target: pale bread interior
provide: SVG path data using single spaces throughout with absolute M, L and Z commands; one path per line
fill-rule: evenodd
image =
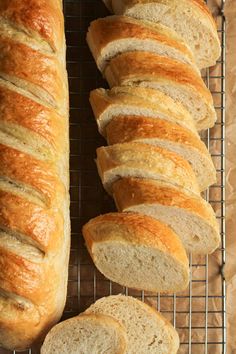
M 128 343 L 127 354 L 176 354 L 179 347 L 179 340 L 178 335 L 174 328 L 161 316 L 154 310 L 145 304 L 138 300 L 127 296 L 118 295 L 116 296 L 110 296 L 99 300 L 94 304 L 89 307 L 86 313 L 100 313 L 112 316 L 123 324 L 127 331 Z

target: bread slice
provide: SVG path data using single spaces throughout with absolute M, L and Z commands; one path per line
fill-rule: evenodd
M 108 16 L 110 17 L 101 18 L 96 20 L 91 23 L 87 34 L 87 41 L 97 65 L 102 73 L 111 59 L 121 53 L 129 51 L 144 51 L 153 52 L 162 56 L 173 58 L 189 65 L 200 74 L 200 72 L 196 64 L 191 50 L 176 32 L 165 26 L 147 21 L 137 20 L 136 19 L 124 16 Z
M 100 314 L 100 313 L 112 316 L 123 324 L 126 329 L 128 338 L 128 343 L 127 354 L 176 354 L 179 347 L 179 338 L 177 332 L 169 322 L 158 312 L 153 308 L 139 300 L 129 296 L 117 295 L 105 297 L 98 300 L 86 310 L 86 313 L 93 313 Z
M 170 183 L 187 189 L 198 195 L 200 194 L 199 187 L 194 173 L 189 163 L 177 154 L 162 148 L 140 143 L 125 143 L 104 147 L 97 148 L 97 163 L 98 171 L 104 187 L 111 196 L 113 192 L 113 183 L 119 179 L 125 177 L 135 177 L 149 179 L 154 179 L 163 181 L 167 181 Z
M 157 89 L 163 92 L 182 104 L 191 114 L 196 124 L 198 130 L 206 129 L 213 126 L 216 120 L 216 113 L 214 109 L 212 95 L 205 85 L 202 79 L 190 66 L 170 58 L 160 56 L 152 52 L 127 52 L 119 55 L 111 60 L 105 71 L 105 76 L 110 86 L 142 86 Z
M 110 7 L 116 15 L 124 15 L 144 20 L 148 20 L 156 23 L 160 23 L 173 29 L 182 37 L 192 50 L 199 68 L 205 68 L 215 64 L 221 52 L 220 43 L 217 32 L 216 24 L 208 8 L 203 0 L 110 0 Z
M 41 349 L 41 354 L 109 354 L 126 354 L 127 342 L 126 328 L 118 321 L 114 317 L 103 314 L 83 314 L 60 323 L 51 329 L 51 330 L 46 337 L 45 341 Z
M 85 239 L 88 250 L 98 270 L 102 273 L 109 279 L 123 286 L 131 288 L 153 292 L 168 292 L 170 293 L 183 290 L 188 286 L 189 278 L 189 268 L 188 259 L 184 248 L 177 235 L 169 228 L 165 225 L 150 217 L 136 213 L 110 213 L 90 220 L 83 228 L 83 235 Z
M 213 210 L 210 204 L 203 199 L 178 187 L 178 188 L 159 181 L 149 180 L 144 180 L 132 178 L 121 179 L 114 183 L 113 188 L 113 194 L 117 207 L 120 212 L 138 212 L 142 214 L 150 216 L 162 222 L 171 227 L 180 238 L 186 250 L 193 253 L 200 254 L 211 254 L 219 245 L 220 240 L 219 231 L 219 227 Z
M 203 191 L 216 182 L 216 171 L 210 155 L 204 143 L 194 134 L 188 130 L 171 122 L 159 119 L 155 119 L 147 117 L 131 116 L 120 116 L 115 117 L 107 126 L 106 129 L 107 142 L 111 145 L 119 143 L 134 142 L 139 142 L 161 147 L 177 153 L 190 163 L 196 175 L 199 185 L 201 191 Z
M 101 88 L 91 91 L 90 96 L 90 101 L 98 126 L 99 132 L 104 136 L 106 136 L 106 125 L 115 117 L 121 115 L 133 115 L 150 117 L 163 119 L 177 124 L 186 128 L 187 129 L 192 131 L 195 135 L 199 137 L 193 119 L 187 110 L 180 104 L 176 102 L 171 98 L 160 91 L 154 89 L 139 87 L 124 87 L 115 87 L 110 90 L 106 90 Z

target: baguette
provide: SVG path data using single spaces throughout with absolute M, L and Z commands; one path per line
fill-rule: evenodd
M 188 286 L 189 278 L 189 272 L 188 259 L 182 244 L 176 234 L 169 228 L 165 225 L 150 217 L 134 213 L 110 213 L 91 220 L 83 226 L 83 235 L 85 239 L 87 248 L 98 270 L 102 273 L 109 279 L 123 286 L 140 290 L 155 292 L 166 292 L 170 293 L 183 290 Z
M 215 65 L 216 61 L 220 55 L 221 50 L 215 21 L 213 18 L 211 13 L 203 0 L 110 0 L 110 8 L 116 15 L 124 15 L 144 20 L 148 20 L 156 23 L 160 23 L 174 30 L 182 37 L 192 50 L 196 59 L 197 64 L 200 69 Z
M 133 142 L 138 142 L 161 147 L 176 153 L 180 155 L 190 163 L 197 178 L 201 192 L 203 191 L 216 182 L 216 171 L 210 155 L 204 143 L 194 134 L 188 130 L 173 123 L 163 120 L 144 117 L 132 116 L 120 116 L 115 117 L 107 126 L 106 131 L 107 140 L 109 145 L 120 143 Z
M 69 202 L 69 176 L 68 97 L 62 5 L 62 1 L 24 1 L 11 0 L 0 2 L 0 46 L 1 54 L 0 69 L 1 73 L 0 84 L 0 244 L 0 345 L 11 350 L 23 350 L 30 347 L 36 341 L 41 339 L 52 325 L 59 320 L 63 311 L 66 297 L 70 241 Z
M 136 143 L 126 143 L 122 144 L 118 144 L 106 147 L 101 147 L 97 149 L 97 163 L 98 171 L 104 187 L 110 195 L 112 195 L 114 182 L 121 178 L 128 177 L 135 177 L 149 179 L 154 179 L 163 181 L 167 181 L 170 183 L 187 189 L 198 195 L 200 194 L 199 187 L 196 178 L 192 169 L 188 162 L 178 155 L 165 149 L 146 144 Z
M 220 242 L 219 227 L 213 210 L 210 204 L 200 197 L 186 191 L 179 187 L 177 188 L 172 185 L 158 181 L 150 180 L 144 180 L 132 178 L 123 178 L 114 183 L 113 188 L 113 194 L 117 207 L 120 212 L 138 212 L 144 215 L 150 216 L 164 223 L 173 229 L 173 230 L 180 238 L 186 250 L 196 254 L 210 254 L 218 247 Z
M 145 52 L 128 52 L 119 55 L 111 60 L 105 71 L 105 75 L 110 87 L 119 86 L 142 86 L 157 89 L 163 92 L 182 104 L 191 114 L 196 124 L 197 129 L 201 130 L 209 128 L 213 126 L 216 120 L 216 113 L 214 109 L 212 96 L 201 78 L 190 66 L 170 58 L 165 58 L 153 53 Z
M 199 138 L 195 125 L 191 116 L 187 110 L 180 104 L 176 102 L 171 98 L 160 91 L 152 89 L 140 87 L 115 87 L 110 90 L 98 89 L 91 91 L 90 96 L 90 101 L 100 133 L 106 138 L 106 127 L 113 118 L 120 115 L 130 115 L 143 116 L 162 119 L 175 123 L 189 130 Z
M 158 312 L 153 308 L 133 297 L 120 295 L 115 295 L 102 298 L 98 300 L 87 309 L 86 313 L 90 314 L 90 313 L 110 315 L 123 324 L 127 331 L 128 345 L 126 354 L 176 354 L 179 347 L 179 338 L 177 332 L 169 322 Z
M 101 314 L 94 314 L 83 314 L 60 323 L 53 328 L 48 334 L 41 349 L 41 354 L 54 354 L 52 353 L 65 354 L 122 354 L 126 353 L 127 341 L 127 335 L 124 326 L 116 320 L 113 317 Z
M 136 19 L 124 16 L 109 16 L 109 17 L 97 19 L 91 23 L 87 35 L 87 41 L 97 65 L 102 73 L 111 59 L 121 53 L 129 51 L 146 51 L 155 53 L 165 57 L 169 57 L 180 61 L 189 65 L 200 74 L 200 72 L 196 64 L 191 50 L 184 42 L 181 37 L 176 34 L 176 32 L 165 26 L 147 21 L 137 20 Z

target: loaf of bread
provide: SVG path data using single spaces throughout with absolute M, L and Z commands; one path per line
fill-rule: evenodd
M 125 86 L 121 87 L 115 87 L 110 90 L 106 90 L 101 88 L 91 91 L 90 96 L 90 101 L 98 126 L 99 132 L 106 138 L 106 127 L 113 118 L 120 115 L 129 115 L 142 116 L 163 119 L 177 124 L 184 127 L 192 132 L 199 138 L 193 119 L 190 114 L 182 105 L 160 91 L 154 89 L 139 87 L 132 87 Z
M 87 36 L 87 41 L 99 70 L 103 72 L 105 68 L 111 59 L 121 53 L 129 51 L 145 51 L 155 53 L 165 57 L 169 57 L 190 65 L 195 70 L 200 74 L 191 50 L 176 32 L 165 26 L 147 21 L 137 20 L 133 18 L 124 16 L 109 16 L 111 17 L 101 18 L 94 21 L 90 24 Z
M 147 117 L 131 116 L 127 115 L 125 116 L 119 115 L 108 124 L 106 130 L 107 140 L 110 145 L 129 142 L 139 142 L 161 147 L 174 152 L 180 155 L 190 163 L 196 176 L 201 191 L 203 191 L 216 182 L 216 171 L 210 155 L 204 143 L 194 134 L 185 128 L 166 120 L 159 119 L 155 119 Z
M 124 15 L 136 18 L 137 19 L 147 20 L 167 26 L 174 30 L 182 37 L 192 50 L 199 68 L 205 68 L 214 65 L 219 56 L 221 51 L 216 24 L 211 13 L 206 5 L 204 0 L 104 0 L 105 3 L 111 11 L 118 15 Z
M 113 194 L 118 210 L 122 212 L 135 212 L 152 217 L 164 223 L 173 229 L 175 233 L 179 236 L 186 250 L 196 254 L 210 254 L 218 247 L 220 242 L 219 227 L 213 210 L 209 203 L 200 197 L 186 191 L 179 187 L 158 181 L 153 180 L 130 178 L 123 178 L 114 183 L 113 188 Z
M 119 179 L 125 177 L 134 177 L 166 181 L 170 183 L 187 189 L 198 195 L 200 194 L 199 187 L 194 173 L 189 163 L 184 159 L 178 155 L 163 148 L 140 143 L 125 143 L 121 144 L 117 144 L 106 147 L 101 147 L 97 149 L 97 163 L 98 171 L 105 189 L 112 195 L 113 191 L 113 183 Z
M 166 292 L 170 293 L 183 290 L 188 286 L 189 278 L 189 268 L 187 255 L 181 242 L 176 234 L 164 224 L 150 217 L 136 213 L 110 213 L 91 219 L 83 228 L 83 234 L 87 248 L 98 270 L 109 279 L 123 286 L 140 290 L 155 292 Z
M 202 79 L 190 66 L 170 58 L 160 56 L 156 54 L 148 52 L 140 52 L 127 52 L 119 55 L 111 60 L 105 71 L 105 75 L 110 87 L 119 86 L 140 86 L 158 89 L 184 105 L 184 106 L 191 114 L 195 121 L 198 130 L 206 129 L 212 127 L 216 120 L 216 113 L 214 109 L 212 95 L 205 85 Z
M 127 346 L 127 337 L 126 330 L 122 323 L 117 321 L 114 317 L 102 314 L 92 314 L 83 314 L 65 321 L 57 325 L 49 332 L 41 349 L 41 354 L 99 354 L 125 354 Z
M 13 0 L 0 2 L 0 73 L 0 157 L 0 315 L 0 345 L 8 349 L 22 350 L 30 347 L 34 341 L 44 336 L 48 329 L 60 319 L 64 307 L 66 295 L 70 236 L 69 217 L 69 179 L 68 156 L 69 152 L 68 133 L 68 90 L 65 60 L 65 47 L 62 6 L 62 2 L 53 0 Z
M 130 296 L 117 295 L 103 298 L 97 301 L 86 310 L 86 313 L 104 314 L 112 316 L 123 324 L 127 331 L 128 345 L 126 354 L 176 354 L 179 347 L 179 338 L 177 332 L 170 323 L 153 308 L 142 302 Z

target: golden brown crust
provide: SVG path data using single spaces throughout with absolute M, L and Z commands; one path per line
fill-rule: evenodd
M 218 231 L 218 228 L 213 211 L 210 205 L 201 198 L 193 194 L 188 194 L 182 190 L 166 184 L 159 183 L 153 180 L 145 180 L 133 178 L 123 178 L 114 183 L 113 188 L 114 197 L 116 201 L 119 211 L 126 211 L 133 206 L 143 204 L 160 204 L 164 206 L 169 206 L 183 209 L 200 216 L 208 222 Z
M 0 191 L 0 226 L 10 232 L 22 235 L 28 239 L 28 242 L 32 241 L 38 248 L 44 252 L 53 252 L 62 246 L 63 227 L 61 215 L 54 210 L 44 208 L 16 195 L 14 195 L 8 192 Z
M 5 178 L 15 182 L 21 184 L 31 187 L 37 191 L 42 197 L 42 201 L 49 206 L 54 202 L 56 205 L 55 199 L 59 198 L 63 198 L 65 195 L 65 189 L 58 176 L 56 170 L 52 167 L 50 162 L 46 162 L 37 160 L 33 157 L 24 153 L 14 149 L 5 145 L 0 144 L 0 175 Z
M 39 40 L 43 39 L 47 41 L 53 49 L 61 49 L 64 44 L 64 34 L 62 10 L 62 0 L 57 0 L 1 0 L 0 5 L 0 18 L 4 19 L 14 26 L 34 37 L 38 38 Z
M 105 75 L 108 81 L 111 86 L 119 86 L 127 84 L 131 80 L 137 81 L 142 80 L 153 80 L 157 79 L 170 81 L 189 88 L 201 94 L 205 101 L 209 104 L 213 105 L 213 100 L 210 92 L 205 85 L 202 79 L 190 66 L 175 60 L 166 57 L 162 57 L 156 54 L 147 52 L 126 52 L 112 59 L 109 65 L 105 71 Z
M 69 231 L 68 154 L 68 101 L 67 78 L 65 64 L 65 48 L 62 0 L 2 0 L 0 4 L 0 77 L 0 195 L 0 345 L 9 350 L 24 350 L 43 337 L 50 327 L 60 319 L 65 304 L 67 283 L 69 252 Z
M 98 89 L 91 91 L 90 96 L 90 102 L 101 133 L 105 136 L 105 128 L 106 124 L 103 124 L 104 116 L 110 110 L 112 111 L 113 108 L 120 107 L 120 111 L 122 112 L 122 108 L 132 107 L 132 110 L 139 108 L 142 110 L 149 110 L 153 112 L 155 118 L 160 118 L 172 121 L 186 128 L 192 132 L 199 138 L 193 119 L 187 110 L 181 105 L 160 91 L 148 88 L 122 86 L 124 87 L 115 87 L 110 90 Z M 110 120 L 114 117 L 122 114 L 118 112 L 116 115 L 111 116 Z
M 0 112 L 0 123 L 11 124 L 27 129 L 27 133 L 32 132 L 45 139 L 54 149 L 55 153 L 61 152 L 65 150 L 66 140 L 65 134 L 61 133 L 65 131 L 66 123 L 65 118 L 56 113 L 56 111 L 45 106 L 27 97 L 0 84 L 0 103 L 1 107 Z
M 92 254 L 93 244 L 97 242 L 101 242 L 118 240 L 136 245 L 145 245 L 165 252 L 177 259 L 188 268 L 188 258 L 181 242 L 174 232 L 164 224 L 150 217 L 134 213 L 111 213 L 109 214 L 102 215 L 90 220 L 83 228 L 83 235 L 86 241 L 86 244 Z M 109 224 L 116 225 L 120 226 L 120 230 L 119 235 L 114 233 L 111 235 L 104 235 L 104 233 L 98 231 L 99 229 L 99 225 L 104 225 Z M 95 232 L 92 230 L 98 230 Z
M 196 65 L 191 51 L 179 36 L 169 28 L 159 24 L 154 24 L 151 22 L 137 20 L 126 16 L 109 16 L 111 17 L 101 18 L 94 21 L 90 24 L 89 30 L 87 38 L 96 61 L 98 60 L 100 55 L 102 55 L 102 51 L 105 50 L 106 46 L 113 42 L 125 39 L 133 40 L 132 39 L 146 40 L 148 39 L 154 41 L 163 45 L 171 47 L 175 49 L 183 55 L 186 56 L 186 61 L 189 61 L 195 67 Z
M 1 286 L 4 290 L 18 295 L 24 297 L 27 292 L 27 298 L 38 303 L 38 299 L 43 302 L 45 299 L 43 293 L 44 293 L 43 288 L 40 292 L 40 290 L 45 283 L 46 279 L 46 275 L 41 264 L 33 263 L 24 258 L 13 253 L 0 246 L 0 261 L 1 271 L 0 280 Z
M 191 165 L 196 175 L 199 185 L 201 191 L 206 189 L 211 184 L 215 183 L 216 173 L 211 157 L 204 143 L 194 134 L 188 130 L 176 124 L 160 119 L 141 116 L 132 116 L 128 115 L 124 116 L 121 115 L 114 118 L 106 127 L 106 136 L 109 145 L 120 143 L 136 142 L 141 143 L 164 147 L 169 150 L 175 152 L 187 160 Z
M 146 144 L 136 143 L 123 143 L 105 147 L 101 147 L 97 149 L 97 160 L 98 170 L 103 183 L 107 190 L 112 193 L 112 183 L 121 177 L 132 177 L 140 177 L 141 173 L 143 178 L 166 179 L 170 182 L 188 189 L 192 190 L 194 193 L 199 194 L 199 187 L 194 173 L 190 165 L 187 161 L 177 154 L 162 148 Z M 150 177 L 151 174 L 154 177 Z
M 203 142 L 194 134 L 188 130 L 176 124 L 160 119 L 155 119 L 147 117 L 141 116 L 133 116 L 129 115 L 125 116 L 119 115 L 121 116 L 116 117 L 110 122 L 106 128 L 107 139 L 110 146 L 117 143 L 122 143 L 141 140 L 146 139 L 156 139 L 167 140 L 173 142 L 179 143 L 198 150 L 203 154 L 208 155 L 208 152 Z
M 61 73 L 61 68 L 57 60 L 54 56 L 44 54 L 22 43 L 17 42 L 10 38 L 0 35 L 0 49 L 1 55 L 0 68 L 0 72 L 8 77 L 11 82 L 12 78 L 16 83 L 17 86 L 24 87 L 24 83 L 18 83 L 16 80 L 20 79 L 26 82 L 26 88 L 36 96 L 42 99 L 42 93 L 38 90 L 41 90 L 47 95 L 46 102 L 54 107 L 59 107 L 64 99 L 64 92 L 63 88 L 65 87 Z M 34 88 L 27 85 L 34 85 Z

